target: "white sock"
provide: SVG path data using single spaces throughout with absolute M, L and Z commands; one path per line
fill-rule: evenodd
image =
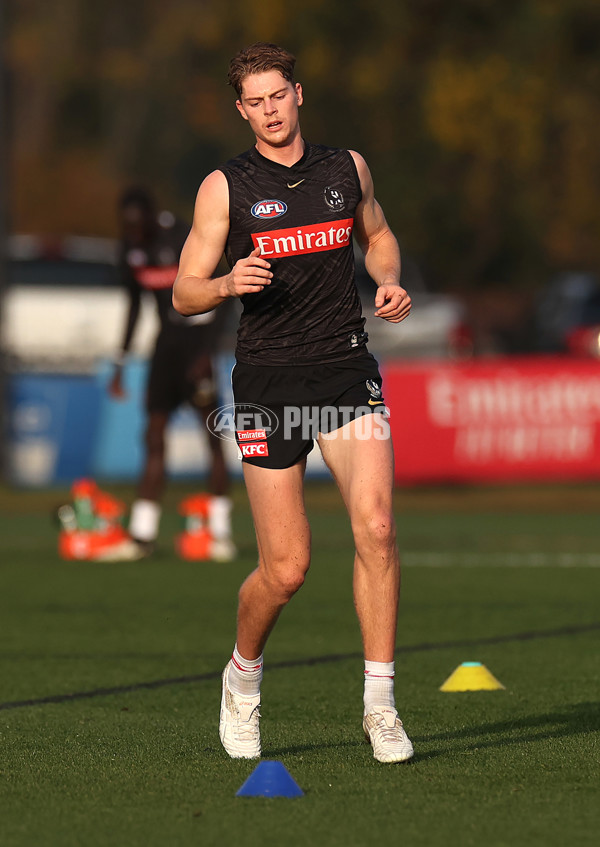
M 254 696 L 260 693 L 260 685 L 262 680 L 263 670 L 263 655 L 261 654 L 257 659 L 251 660 L 247 660 L 242 657 L 239 652 L 236 643 L 233 653 L 228 676 L 229 687 L 231 691 L 239 695 Z
M 366 714 L 375 706 L 388 706 L 395 709 L 394 690 L 395 662 L 384 663 L 365 661 L 364 694 L 364 714 Z
M 129 522 L 129 533 L 133 538 L 142 542 L 151 542 L 157 539 L 162 508 L 159 503 L 155 501 L 143 499 L 138 499 L 132 505 Z
M 208 519 L 209 529 L 213 537 L 218 540 L 226 539 L 231 537 L 231 520 L 232 502 L 230 498 L 226 496 L 214 496 L 210 499 Z

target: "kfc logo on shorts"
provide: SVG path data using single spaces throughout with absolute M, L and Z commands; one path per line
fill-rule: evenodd
M 267 437 L 265 429 L 255 429 L 253 430 L 248 430 L 236 431 L 237 436 L 239 441 L 258 441 L 266 439 Z
M 283 201 L 272 199 L 262 200 L 254 204 L 251 210 L 251 213 L 254 217 L 262 219 L 269 219 L 279 217 L 287 212 L 287 206 Z
M 240 447 L 243 457 L 266 457 L 269 455 L 268 446 L 266 441 L 240 444 Z

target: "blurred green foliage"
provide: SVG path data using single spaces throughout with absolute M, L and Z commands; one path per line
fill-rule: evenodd
M 277 41 L 297 55 L 297 78 L 304 85 L 303 130 L 307 139 L 360 150 L 371 165 L 379 198 L 403 248 L 421 261 L 432 287 L 465 291 L 485 284 L 532 288 L 560 268 L 597 269 L 600 262 L 600 205 L 597 199 L 600 165 L 600 7 L 596 0 L 385 0 L 306 0 L 300 5 L 278 0 L 170 0 L 105 0 L 101 5 L 78 0 L 10 0 L 7 53 L 12 107 L 12 229 L 22 231 L 113 234 L 115 198 L 120 188 L 134 179 L 152 185 L 162 200 L 190 219 L 196 189 L 207 171 L 252 144 L 247 127 L 234 109 L 234 94 L 226 85 L 228 59 L 243 46 L 258 40 Z

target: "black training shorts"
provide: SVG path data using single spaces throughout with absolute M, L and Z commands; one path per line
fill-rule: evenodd
M 276 469 L 287 468 L 299 462 L 309 454 L 319 433 L 329 433 L 362 415 L 386 411 L 382 390 L 382 382 L 377 363 L 373 356 L 365 351 L 362 355 L 349 360 L 317 365 L 281 366 L 250 365 L 238 362 L 233 369 L 232 382 L 235 406 L 236 439 L 244 461 L 258 466 Z
M 146 395 L 146 407 L 148 412 L 161 412 L 172 413 L 185 402 L 198 409 L 214 404 L 216 397 L 216 389 L 210 354 L 193 334 L 182 331 L 179 338 L 172 333 L 159 335 L 151 362 Z

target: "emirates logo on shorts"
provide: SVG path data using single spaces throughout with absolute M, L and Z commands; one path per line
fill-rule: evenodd
M 246 441 L 254 441 L 263 440 L 267 438 L 267 434 L 265 429 L 254 429 L 252 430 L 241 430 L 236 431 L 237 438 L 239 442 Z

